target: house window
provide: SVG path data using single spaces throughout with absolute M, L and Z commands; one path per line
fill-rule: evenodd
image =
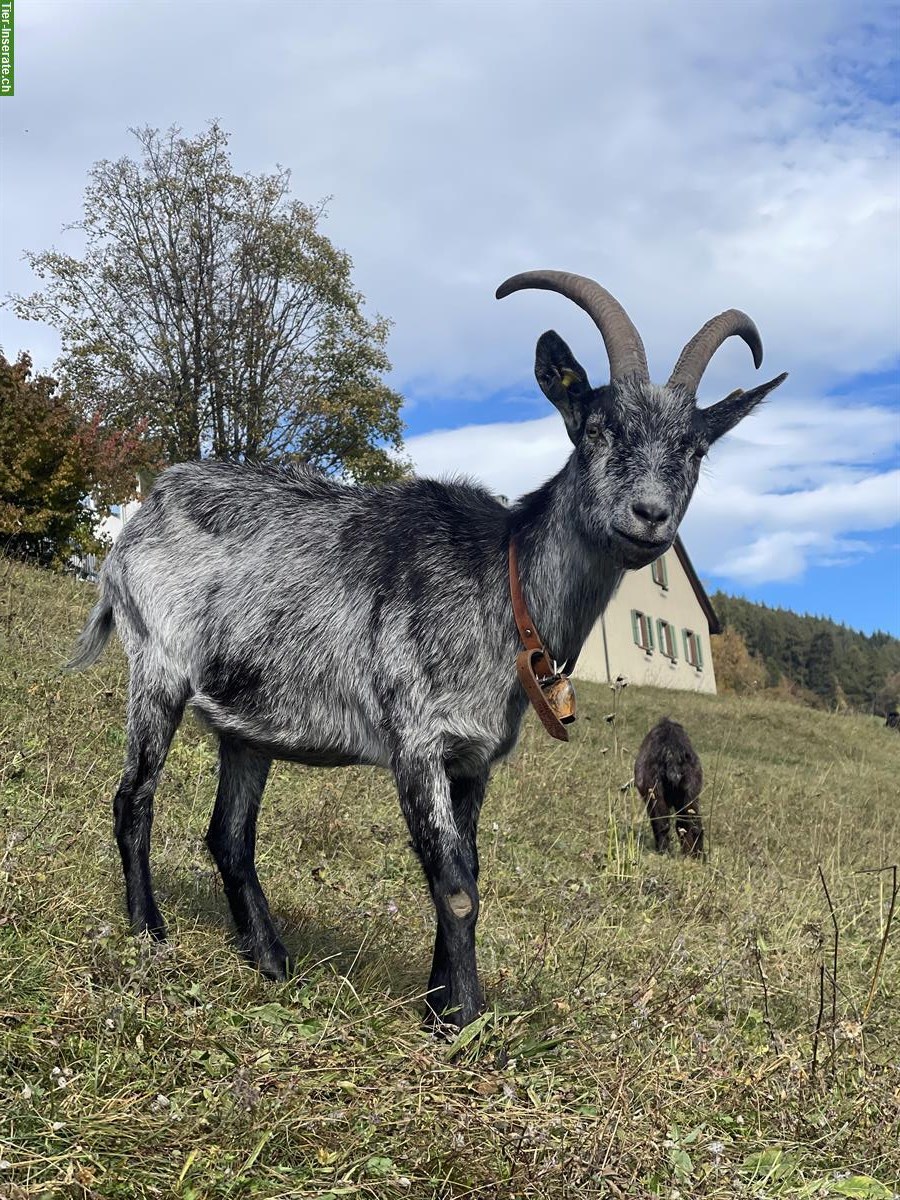
M 702 644 L 699 635 L 692 631 L 684 629 L 682 630 L 685 658 L 689 664 L 699 671 L 703 670 L 703 659 Z
M 677 659 L 676 636 L 675 627 L 660 618 L 657 622 L 657 630 L 660 652 L 674 663 Z
M 634 642 L 648 654 L 652 654 L 654 647 L 652 620 L 647 615 L 637 610 L 632 610 L 631 614 Z
M 664 590 L 668 589 L 667 567 L 665 560 L 665 556 L 661 556 L 651 564 L 651 575 L 654 582 Z

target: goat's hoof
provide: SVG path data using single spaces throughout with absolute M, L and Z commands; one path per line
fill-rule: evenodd
M 156 942 L 165 942 L 167 937 L 165 924 L 158 910 L 133 919 L 131 925 L 133 934 L 139 937 L 143 935 Z
M 451 1040 L 459 1033 L 459 1026 L 454 1023 L 456 1014 L 438 1010 L 427 1004 L 422 1022 L 423 1030 L 437 1038 L 441 1037 Z
M 435 1037 L 442 1037 L 452 1041 L 467 1026 L 477 1019 L 484 1010 L 483 1003 L 479 1002 L 453 1006 L 452 1002 L 443 1008 L 427 1006 L 424 1025 Z
M 435 1039 L 450 1042 L 454 1041 L 466 1023 L 462 1021 L 459 1011 L 438 1013 L 429 1007 L 422 1027 Z
M 285 982 L 292 976 L 294 964 L 284 946 L 278 943 L 267 948 L 264 952 L 250 955 L 260 973 L 266 978 L 276 982 Z

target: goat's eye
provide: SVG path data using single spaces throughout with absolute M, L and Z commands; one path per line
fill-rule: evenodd
M 603 436 L 603 428 L 599 421 L 589 421 L 585 429 L 585 436 L 590 442 L 595 443 L 599 441 Z
M 705 458 L 708 451 L 708 447 L 701 445 L 695 447 L 693 451 L 693 458 L 698 464 Z

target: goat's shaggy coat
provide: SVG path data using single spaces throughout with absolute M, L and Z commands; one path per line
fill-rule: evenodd
M 643 566 L 671 546 L 709 444 L 749 412 L 780 379 L 701 411 L 682 371 L 671 388 L 650 384 L 638 335 L 616 302 L 595 284 L 586 293 L 576 277 L 541 278 L 591 311 L 616 362 L 632 372 L 596 390 L 559 336 L 548 332 L 539 340 L 535 372 L 543 391 L 561 411 L 575 449 L 556 477 L 510 509 L 473 484 L 416 480 L 380 488 L 343 486 L 315 472 L 209 463 L 174 466 L 164 473 L 105 561 L 100 598 L 77 645 L 72 666 L 93 662 L 115 625 L 131 662 L 127 756 L 113 809 L 132 926 L 162 938 L 164 926 L 152 892 L 149 853 L 153 798 L 169 745 L 188 704 L 219 734 L 220 780 L 207 841 L 218 866 L 245 951 L 268 976 L 284 978 L 289 965 L 254 866 L 257 812 L 273 758 L 320 766 L 365 763 L 389 768 L 431 891 L 439 921 L 429 988 L 431 1009 L 462 1026 L 477 1014 L 481 1001 L 475 961 L 475 928 L 479 907 L 476 829 L 491 765 L 514 746 L 527 702 L 514 670 L 519 641 L 510 604 L 507 564 L 510 537 L 515 538 L 525 600 L 550 653 L 561 664 L 575 657 L 626 568 Z M 758 333 L 740 313 L 692 352 L 706 363 L 714 341 L 736 331 L 756 347 Z

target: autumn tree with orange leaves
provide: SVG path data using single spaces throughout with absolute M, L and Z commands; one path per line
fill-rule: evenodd
M 0 551 L 48 566 L 63 566 L 74 554 L 97 551 L 102 547 L 96 532 L 99 521 L 109 512 L 109 505 L 123 502 L 135 495 L 138 471 L 154 467 L 155 450 L 139 426 L 128 432 L 106 426 L 101 412 L 85 415 L 49 375 L 33 376 L 30 357 L 24 353 L 12 364 L 0 353 Z

